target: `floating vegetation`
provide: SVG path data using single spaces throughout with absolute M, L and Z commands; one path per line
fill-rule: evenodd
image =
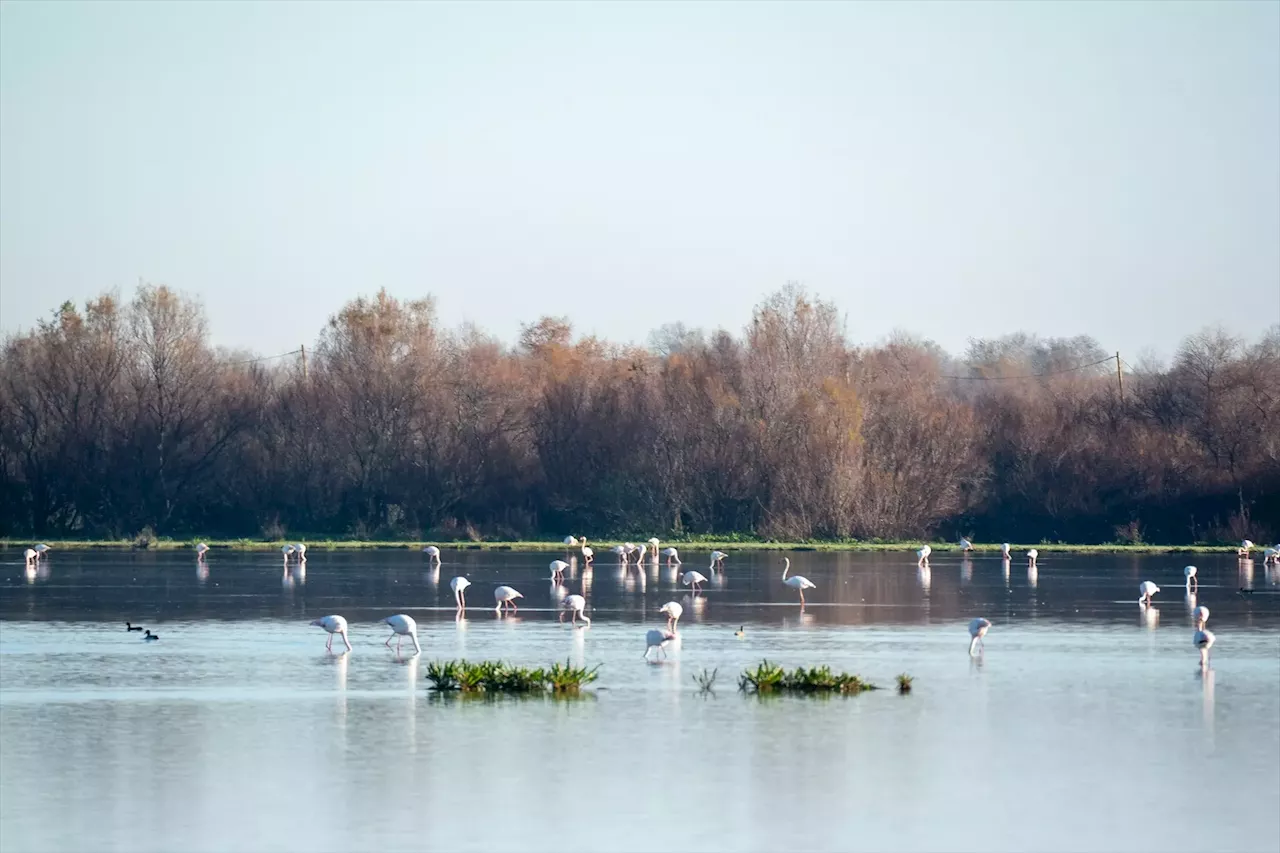
M 436 661 L 428 663 L 426 677 L 431 683 L 431 689 L 440 692 L 485 693 L 545 693 L 568 694 L 575 693 L 584 685 L 596 681 L 599 665 L 590 669 L 572 666 L 568 661 L 563 665 L 555 663 L 549 669 L 518 667 L 495 661 L 472 662 L 460 660 L 456 661 Z
M 761 694 L 783 692 L 856 694 L 868 690 L 878 689 L 875 685 L 864 681 L 858 676 L 845 673 L 835 673 L 827 666 L 807 668 L 799 667 L 789 673 L 781 667 L 764 660 L 756 668 L 744 671 L 739 680 L 739 689 L 745 692 Z
M 718 667 L 709 672 L 704 668 L 700 674 L 696 674 L 692 676 L 693 680 L 700 688 L 701 692 L 706 693 L 711 692 L 718 673 Z
M 903 673 L 896 676 L 897 685 L 899 694 L 906 694 L 911 692 L 913 679 L 910 675 Z

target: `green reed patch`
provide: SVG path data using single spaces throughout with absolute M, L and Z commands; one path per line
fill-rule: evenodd
M 482 693 L 550 693 L 563 694 L 576 693 L 581 687 L 597 680 L 599 665 L 591 668 L 572 666 L 568 660 L 562 665 L 557 663 L 548 668 L 531 668 L 514 666 L 498 661 L 471 662 L 464 659 L 455 661 L 436 661 L 428 663 L 426 675 L 432 690 L 443 692 Z
M 903 673 L 896 676 L 897 687 L 900 694 L 906 694 L 911 692 L 912 687 L 913 677 L 905 673 Z
M 835 673 L 827 666 L 807 668 L 800 667 L 788 672 L 781 667 L 764 660 L 753 669 L 745 670 L 739 678 L 739 690 L 750 693 L 763 694 L 784 692 L 857 694 L 864 691 L 878 689 L 875 685 L 862 680 L 859 676 L 846 673 Z

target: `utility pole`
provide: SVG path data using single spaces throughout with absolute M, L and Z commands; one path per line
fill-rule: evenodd
M 1116 368 L 1120 401 L 1123 402 L 1123 377 L 1121 367 L 1121 362 L 1120 351 L 1115 352 Z
M 301 360 L 302 374 L 305 382 L 308 375 L 306 355 L 305 345 L 302 345 L 300 349 L 301 355 Z

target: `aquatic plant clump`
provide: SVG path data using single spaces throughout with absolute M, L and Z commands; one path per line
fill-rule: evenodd
M 898 691 L 901 694 L 906 694 L 911 692 L 912 687 L 913 677 L 905 673 L 903 673 L 896 676 Z
M 426 679 L 431 683 L 431 689 L 440 692 L 485 693 L 575 693 L 584 685 L 596 681 L 599 665 L 592 668 L 574 667 L 568 661 L 563 665 L 554 663 L 549 669 L 518 667 L 495 661 L 470 662 L 465 660 L 455 661 L 435 661 L 427 665 Z
M 739 679 L 739 689 L 745 692 L 761 694 L 780 692 L 857 694 L 864 691 L 879 689 L 873 684 L 862 680 L 859 676 L 846 673 L 835 673 L 827 666 L 807 668 L 799 667 L 789 673 L 781 667 L 764 660 L 756 668 L 745 670 Z

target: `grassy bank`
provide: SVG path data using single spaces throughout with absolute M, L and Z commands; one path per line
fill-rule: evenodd
M 673 546 L 692 555 L 713 549 L 732 551 L 902 552 L 916 550 L 923 542 L 840 541 L 778 542 L 753 540 L 699 538 L 662 540 L 662 547 Z M 420 550 L 425 544 L 435 544 L 444 551 L 536 551 L 563 554 L 566 549 L 561 541 L 537 540 L 477 542 L 467 541 L 459 542 L 387 541 L 317 538 L 302 536 L 287 542 L 306 542 L 309 551 L 364 550 Z M 1057 543 L 1012 544 L 1014 559 L 1021 559 L 1029 547 L 1041 552 L 1163 554 L 1234 553 L 1236 545 L 1203 544 L 1174 546 L 1138 544 L 1075 544 Z M 255 539 L 206 540 L 157 538 L 149 541 L 143 550 L 168 550 L 191 549 L 202 540 L 214 550 L 260 551 L 279 550 L 286 542 Z M 140 548 L 135 539 L 114 540 L 42 540 L 54 550 L 125 548 Z M 607 548 L 623 539 L 589 540 L 600 561 L 612 560 Z M 0 538 L 0 548 L 26 548 L 39 539 Z M 961 547 L 953 543 L 929 542 L 934 553 L 959 552 Z M 974 552 L 989 554 L 1000 552 L 1000 543 L 974 543 Z

